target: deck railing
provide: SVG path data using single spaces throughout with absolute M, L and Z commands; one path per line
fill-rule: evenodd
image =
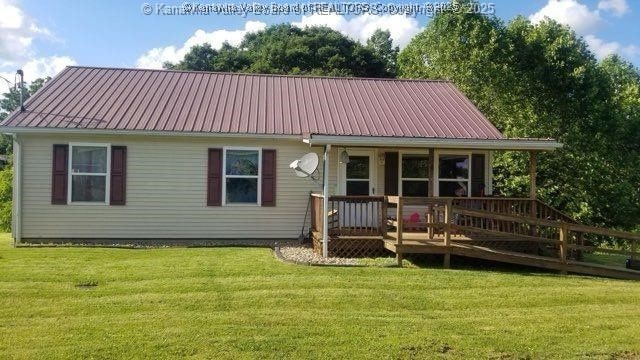
M 490 249 L 495 244 L 513 243 L 515 242 L 533 244 L 537 256 L 557 259 L 561 264 L 574 263 L 597 263 L 604 265 L 623 266 L 627 257 L 631 263 L 640 259 L 638 248 L 640 244 L 640 234 L 576 224 L 570 217 L 540 202 L 526 199 L 499 199 L 487 198 L 484 202 L 480 199 L 462 200 L 455 198 L 416 198 L 388 197 L 389 202 L 397 205 L 397 220 L 392 223 L 396 228 L 395 236 L 397 245 L 403 245 L 404 226 L 402 213 L 404 205 L 423 205 L 428 221 L 426 225 L 427 241 L 438 242 L 446 246 L 451 246 L 452 242 L 463 242 L 472 241 L 477 244 L 484 241 Z M 594 254 L 603 254 L 619 256 L 611 260 Z M 531 204 L 540 205 L 537 211 L 531 211 Z
M 547 258 L 551 258 L 565 264 L 569 262 L 603 262 L 602 258 L 593 254 L 614 255 L 611 265 L 621 266 L 628 256 L 631 262 L 640 261 L 639 243 L 640 234 L 619 231 L 577 224 L 571 217 L 537 200 L 514 198 L 454 198 L 379 196 L 330 196 L 329 201 L 329 236 L 334 237 L 393 236 L 397 245 L 402 245 L 404 236 L 409 238 L 412 233 L 425 234 L 424 239 L 428 242 L 438 242 L 442 245 L 450 246 L 454 243 L 462 244 L 469 241 L 476 245 L 489 247 L 511 243 L 523 244 L 524 252 Z M 323 225 L 323 195 L 312 194 L 312 231 L 321 234 Z M 409 224 L 411 215 L 417 211 L 423 220 L 419 226 Z M 388 225 L 393 227 L 392 232 L 387 232 Z
M 339 196 L 330 196 L 327 216 L 329 223 L 329 236 L 383 236 L 386 232 L 387 211 L 386 206 L 386 201 L 384 196 Z M 323 223 L 323 195 L 319 194 L 311 194 L 312 210 L 312 231 L 322 233 Z
M 452 213 L 456 219 L 450 228 L 470 234 L 487 234 L 503 241 L 526 241 L 540 244 L 538 256 L 555 257 L 565 264 L 570 261 L 579 262 L 594 262 L 606 265 L 624 265 L 625 256 L 634 261 L 640 258 L 640 254 L 637 250 L 640 242 L 640 234 L 589 226 L 558 220 L 550 220 L 512 215 L 503 215 L 481 210 L 474 210 L 452 205 Z M 605 254 L 622 255 L 622 258 L 610 259 L 592 256 L 595 254 Z
M 474 197 L 468 198 L 452 197 L 454 198 L 447 198 L 452 200 L 452 205 L 470 209 L 483 210 L 498 214 L 524 216 L 549 220 L 559 220 L 574 223 L 576 222 L 571 217 L 539 200 L 526 198 L 511 198 L 489 197 Z

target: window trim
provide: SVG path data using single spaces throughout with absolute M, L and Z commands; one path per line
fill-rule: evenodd
M 222 199 L 221 206 L 237 206 L 241 207 L 245 206 L 252 207 L 258 207 L 262 206 L 262 201 L 261 197 L 262 191 L 262 152 L 263 148 L 259 147 L 248 147 L 228 146 L 223 147 L 222 172 Z M 258 151 L 258 175 L 226 175 L 227 150 L 255 151 Z M 257 203 L 227 203 L 226 183 L 227 178 L 240 178 L 257 179 Z
M 422 151 L 413 150 L 413 151 L 406 150 L 404 151 L 399 151 L 398 154 L 399 157 L 398 162 L 398 192 L 399 196 L 403 196 L 403 189 L 402 185 L 403 181 L 427 181 L 427 186 L 432 186 L 428 184 L 431 180 L 427 175 L 427 178 L 406 178 L 402 176 L 402 160 L 404 155 L 424 155 L 428 157 L 433 157 L 434 155 L 427 150 L 426 152 Z M 429 174 L 429 169 L 427 166 L 427 174 Z
M 439 198 L 440 196 L 440 182 L 467 182 L 467 195 L 463 197 L 471 197 L 471 189 L 472 169 L 471 162 L 472 158 L 472 154 L 476 153 L 480 153 L 485 154 L 485 152 L 466 151 L 454 150 L 445 150 L 437 152 L 437 158 L 434 158 L 434 167 L 435 165 L 434 173 L 438 180 L 435 189 Z M 468 171 L 467 178 L 455 179 L 444 178 L 440 178 L 440 156 L 448 156 L 446 155 L 461 156 L 466 156 L 468 160 Z
M 109 143 L 72 142 L 68 144 L 67 185 L 67 205 L 110 205 L 110 191 L 111 169 L 111 144 Z M 73 159 L 73 146 L 82 147 L 82 146 L 101 147 L 105 147 L 107 159 L 106 166 L 106 173 L 87 173 L 83 172 L 77 173 L 73 173 L 72 161 Z M 105 176 L 105 201 L 72 201 L 73 187 L 72 189 L 73 184 L 72 179 L 74 175 L 97 176 Z

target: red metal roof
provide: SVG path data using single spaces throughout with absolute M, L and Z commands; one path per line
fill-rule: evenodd
M 306 134 L 403 137 L 489 139 L 499 139 L 503 136 L 452 83 L 445 81 L 294 76 L 110 68 L 78 67 L 67 67 L 26 103 L 26 111 L 14 113 L 0 125 L 10 128 L 38 128 L 147 131 L 278 135 L 301 135 Z

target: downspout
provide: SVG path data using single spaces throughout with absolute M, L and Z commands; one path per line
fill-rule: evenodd
M 12 196 L 13 200 L 12 205 L 12 230 L 14 241 L 14 246 L 21 244 L 22 234 L 22 157 L 21 140 L 17 134 L 13 134 L 13 153 L 14 157 L 13 162 L 13 189 Z
M 324 258 L 328 257 L 328 234 L 329 220 L 328 216 L 329 200 L 329 153 L 331 149 L 331 145 L 329 144 L 325 146 L 324 152 L 323 163 L 324 167 L 323 172 L 323 220 L 322 243 L 322 253 Z

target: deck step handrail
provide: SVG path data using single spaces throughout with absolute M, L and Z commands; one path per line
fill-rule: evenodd
M 556 259 L 562 264 L 568 264 L 568 261 L 577 261 L 587 265 L 592 265 L 584 260 L 582 251 L 626 255 L 632 260 L 640 257 L 640 252 L 637 251 L 640 234 L 579 224 L 561 213 L 547 211 L 537 212 L 535 208 L 526 208 L 533 204 L 538 205 L 543 203 L 529 199 L 513 199 L 477 198 L 467 201 L 456 198 L 434 198 L 388 197 L 388 203 L 397 205 L 396 218 L 389 223 L 397 228 L 392 237 L 396 248 L 403 248 L 403 236 L 405 232 L 403 214 L 404 206 L 409 204 L 425 206 L 427 234 L 426 241 L 434 244 L 438 243 L 445 248 L 445 267 L 449 264 L 448 250 L 457 240 L 462 241 L 467 238 L 489 238 L 481 241 L 506 242 L 517 242 L 539 244 L 538 251 L 549 259 Z M 607 240 L 617 245 L 613 249 L 605 245 Z M 483 202 L 501 203 L 497 208 Z M 403 256 L 397 253 L 399 265 Z M 517 202 L 511 205 L 512 200 Z M 461 238 L 455 237 L 462 234 Z
M 550 232 L 554 238 L 538 236 L 530 237 L 532 241 L 549 242 L 552 240 L 557 240 L 562 248 L 565 252 L 564 257 L 568 249 L 624 255 L 628 256 L 632 259 L 638 258 L 640 254 L 637 250 L 640 239 L 640 234 L 629 232 L 573 223 L 559 220 L 553 220 L 537 219 L 523 216 L 511 215 L 497 214 L 481 210 L 471 210 L 457 206 L 452 206 L 453 213 L 465 216 L 480 218 L 486 220 L 507 221 L 516 224 L 512 229 L 517 229 L 517 224 L 524 224 L 534 226 L 542 226 L 558 230 Z M 606 247 L 591 245 L 585 245 L 581 243 L 585 236 L 594 235 L 620 239 L 627 241 L 630 246 L 630 250 L 612 249 Z M 511 234 L 515 236 L 530 236 L 512 231 Z M 504 231 L 500 231 L 486 230 L 495 233 L 508 234 Z M 464 226 L 468 230 L 473 231 L 474 226 Z M 453 228 L 457 227 L 454 223 Z
M 590 233 L 598 235 L 622 238 L 630 240 L 640 241 L 640 234 L 625 231 L 615 230 L 592 226 L 572 223 L 559 220 L 552 220 L 538 219 L 515 215 L 510 215 L 496 214 L 491 212 L 480 210 L 471 210 L 457 206 L 453 206 L 453 211 L 465 215 L 472 215 L 482 216 L 497 220 L 504 220 L 524 223 L 534 225 L 541 225 L 560 228 L 560 227 L 564 227 L 571 231 Z

